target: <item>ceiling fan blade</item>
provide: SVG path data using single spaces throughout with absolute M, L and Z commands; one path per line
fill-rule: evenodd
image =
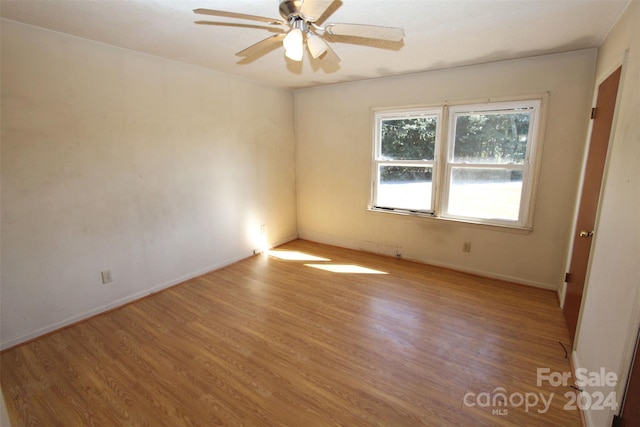
M 208 15 L 217 16 L 240 19 L 251 20 L 263 22 L 273 25 L 287 25 L 285 22 L 278 19 L 252 15 L 238 13 L 232 12 L 209 9 L 198 8 L 193 10 L 194 13 Z
M 270 32 L 284 32 L 284 29 L 273 27 L 259 25 L 236 23 L 225 22 L 207 21 L 199 21 L 194 21 L 195 24 L 203 25 L 220 26 L 230 27 L 243 28 L 261 29 L 266 30 Z
M 338 64 L 340 62 L 340 58 L 330 46 L 327 42 L 327 48 L 326 52 L 321 58 L 323 61 L 334 64 Z
M 334 2 L 336 0 L 304 0 L 300 9 L 301 14 L 308 22 L 314 22 L 320 18 L 330 7 Z
M 332 24 L 334 23 L 325 25 L 324 29 L 327 33 L 333 35 L 369 38 L 392 41 L 401 41 L 404 36 L 404 30 L 400 28 L 392 27 L 377 26 L 354 24 Z
M 236 52 L 236 56 L 247 57 L 259 54 L 274 47 L 277 44 L 281 44 L 286 35 L 287 34 L 283 33 L 274 35 L 260 41 L 237 53 Z

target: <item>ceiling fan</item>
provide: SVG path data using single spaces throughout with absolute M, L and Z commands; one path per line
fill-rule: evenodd
M 245 58 L 281 42 L 285 50 L 285 57 L 295 61 L 302 61 L 304 54 L 305 43 L 313 59 L 331 57 L 339 62 L 339 59 L 324 39 L 324 35 L 339 36 L 346 36 L 380 40 L 392 42 L 400 42 L 404 36 L 404 30 L 400 28 L 357 24 L 329 23 L 323 26 L 319 25 L 325 17 L 331 13 L 341 4 L 340 0 L 279 0 L 279 12 L 283 19 L 278 19 L 226 11 L 199 8 L 192 11 L 199 14 L 258 21 L 273 27 L 261 27 L 277 33 L 235 54 Z M 205 21 L 195 21 L 200 24 L 221 24 Z

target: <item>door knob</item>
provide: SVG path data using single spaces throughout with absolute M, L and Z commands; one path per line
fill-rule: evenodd
M 593 235 L 593 231 L 584 231 L 584 230 L 579 232 L 579 237 L 585 238 L 592 237 Z

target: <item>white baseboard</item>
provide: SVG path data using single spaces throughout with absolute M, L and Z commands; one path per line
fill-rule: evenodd
M 214 264 L 206 268 L 185 275 L 165 283 L 151 287 L 87 311 L 20 336 L 4 341 L 0 345 L 0 351 L 16 346 L 81 321 L 102 313 L 109 311 L 127 304 L 194 278 L 219 269 L 254 255 L 252 254 L 243 253 L 242 255 Z
M 300 231 L 299 238 L 316 242 L 350 249 L 361 250 L 373 253 L 390 256 L 395 256 L 395 250 L 400 246 L 363 241 L 355 239 L 342 238 L 327 234 L 305 231 Z M 408 260 L 433 266 L 440 267 L 488 278 L 496 279 L 538 288 L 548 290 L 557 291 L 557 287 L 550 284 L 527 280 L 522 278 L 499 274 L 492 272 L 464 267 L 459 265 L 437 262 L 431 260 L 414 257 L 408 257 L 403 254 L 402 258 Z
M 20 336 L 9 339 L 0 343 L 0 351 L 16 346 L 81 321 L 91 317 L 120 307 L 132 302 L 199 276 L 225 267 L 254 255 L 252 251 L 251 253 L 244 253 L 229 259 L 214 264 L 198 271 L 187 274 L 165 283 L 151 287 L 87 311 Z M 276 242 L 272 242 L 273 246 L 277 246 L 288 242 L 297 239 L 299 235 L 295 234 L 284 238 Z

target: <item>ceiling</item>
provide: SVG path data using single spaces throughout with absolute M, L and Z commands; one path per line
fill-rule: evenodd
M 192 9 L 203 8 L 223 10 L 280 19 L 277 0 L 167 0 L 0 0 L 0 14 L 3 18 L 45 28 L 120 47 L 247 78 L 273 86 L 297 88 L 395 75 L 596 47 L 600 44 L 631 0 L 338 0 L 332 6 L 333 13 L 322 23 L 352 23 L 400 27 L 405 30 L 405 39 L 400 43 L 384 42 L 371 43 L 361 39 L 333 36 L 327 40 L 341 60 L 337 65 L 328 61 L 312 60 L 308 54 L 301 63 L 286 59 L 281 46 L 258 57 L 240 58 L 235 53 L 275 33 L 267 31 L 262 23 L 193 14 Z M 203 25 L 194 22 L 203 20 L 233 25 Z

